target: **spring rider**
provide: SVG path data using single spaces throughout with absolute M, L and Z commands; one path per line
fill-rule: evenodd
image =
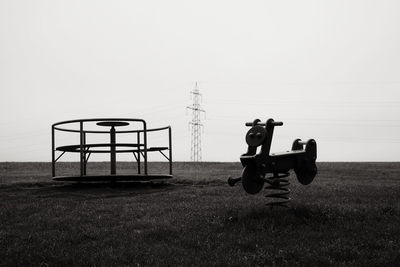
M 315 139 L 310 139 L 307 141 L 301 141 L 301 139 L 295 139 L 292 145 L 291 151 L 275 153 L 270 153 L 272 139 L 275 126 L 282 126 L 284 122 L 277 122 L 272 119 L 268 119 L 266 123 L 262 123 L 258 118 L 251 123 L 247 123 L 244 125 L 251 127 L 246 136 L 246 142 L 248 145 L 247 153 L 243 154 L 240 158 L 243 168 L 241 177 L 237 178 L 233 178 L 229 177 L 228 182 L 229 186 L 234 186 L 237 182 L 241 181 L 245 191 L 250 194 L 256 194 L 260 192 L 266 182 L 268 185 L 264 188 L 270 191 L 264 196 L 275 199 L 266 205 L 277 205 L 286 206 L 290 200 L 289 195 L 290 191 L 288 187 L 290 183 L 287 178 L 290 170 L 294 170 L 298 180 L 301 184 L 306 185 L 310 184 L 313 180 L 317 173 L 316 161 L 317 155 L 317 145 Z M 259 153 L 256 151 L 261 146 Z

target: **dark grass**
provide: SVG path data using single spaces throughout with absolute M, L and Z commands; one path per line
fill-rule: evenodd
M 240 163 L 200 163 L 174 163 L 175 178 L 166 182 L 148 183 L 86 184 L 68 184 L 52 182 L 49 177 L 50 163 L 0 163 L 1 174 L 0 185 L 0 265 L 8 266 L 192 266 L 400 266 L 400 163 L 318 163 L 319 175 L 310 186 L 302 186 L 291 176 L 291 202 L 289 208 L 269 208 L 265 204 L 268 200 L 261 195 L 247 195 L 239 185 L 232 188 L 226 185 L 227 176 L 240 176 Z M 109 166 L 104 163 L 93 163 L 93 170 L 107 172 Z M 153 163 L 150 169 L 159 172 L 167 169 L 167 164 Z M 65 172 L 74 171 L 74 163 L 62 163 L 61 167 Z M 120 171 L 128 171 L 130 163 L 119 163 Z

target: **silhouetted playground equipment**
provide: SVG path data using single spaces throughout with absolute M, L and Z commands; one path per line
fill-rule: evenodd
M 160 128 L 148 129 L 145 120 L 140 119 L 114 118 L 99 118 L 95 119 L 84 119 L 64 121 L 56 123 L 52 125 L 52 174 L 53 180 L 62 181 L 83 181 L 87 182 L 94 181 L 144 181 L 156 179 L 165 179 L 172 178 L 172 135 L 170 126 Z M 70 176 L 56 176 L 56 162 L 66 153 L 78 153 L 80 160 L 80 175 Z M 106 153 L 110 155 L 110 175 L 87 175 L 87 164 L 91 155 L 97 153 Z M 169 174 L 149 174 L 148 169 L 148 152 L 159 152 L 169 161 Z M 132 153 L 137 163 L 137 173 L 127 174 L 122 175 L 117 173 L 116 169 L 116 155 L 120 153 Z M 168 145 L 150 147 L 148 143 L 148 132 L 160 132 L 162 131 L 168 131 Z M 79 144 L 56 146 L 56 134 L 58 131 L 78 134 L 79 138 Z M 95 135 L 109 135 L 109 142 L 101 143 L 86 143 L 87 139 Z M 121 143 L 117 142 L 117 137 L 123 135 L 133 141 Z M 62 153 L 56 157 L 56 151 Z
M 248 151 L 239 158 L 243 167 L 242 176 L 238 178 L 228 178 L 228 184 L 233 187 L 237 182 L 241 181 L 244 189 L 247 193 L 252 194 L 260 193 L 265 183 L 269 184 L 265 188 L 269 191 L 265 196 L 275 199 L 266 205 L 280 205 L 285 206 L 290 200 L 289 196 L 290 191 L 288 187 L 290 183 L 286 177 L 290 176 L 289 171 L 293 168 L 299 182 L 304 185 L 310 184 L 313 180 L 317 173 L 316 161 L 317 155 L 317 147 L 316 142 L 313 138 L 306 141 L 301 141 L 301 139 L 295 139 L 292 145 L 291 151 L 275 153 L 270 154 L 271 143 L 275 126 L 282 126 L 284 122 L 276 122 L 272 119 L 268 119 L 266 123 L 260 123 L 259 118 L 250 123 L 246 123 L 245 126 L 252 126 L 246 135 L 246 141 L 248 145 Z M 261 146 L 260 152 L 257 155 L 257 148 Z M 272 177 L 266 177 L 267 174 L 272 174 Z

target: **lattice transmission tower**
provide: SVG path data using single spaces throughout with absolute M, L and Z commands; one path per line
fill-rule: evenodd
M 197 162 L 202 160 L 201 141 L 201 132 L 203 125 L 201 122 L 201 113 L 205 113 L 205 110 L 202 109 L 200 104 L 201 100 L 201 95 L 199 91 L 197 81 L 195 84 L 195 89 L 191 92 L 191 96 L 193 101 L 192 105 L 186 108 L 192 110 L 192 119 L 189 123 L 190 128 L 191 132 L 191 161 Z

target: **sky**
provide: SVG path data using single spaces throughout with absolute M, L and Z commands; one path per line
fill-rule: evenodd
M 148 1 L 110 0 L 60 0 L 0 0 L 0 161 L 51 161 L 51 125 L 56 122 L 73 119 L 111 117 L 140 118 L 146 120 L 150 128 L 171 125 L 173 132 L 173 160 L 178 161 L 189 161 L 191 144 L 189 124 L 191 112 L 185 108 L 193 103 L 190 94 L 197 81 L 202 97 L 201 107 L 207 112 L 201 118 L 204 125 L 201 138 L 203 161 L 237 161 L 246 150 L 245 135 L 248 129 L 244 123 L 258 118 L 264 122 L 270 117 L 285 124 L 275 130 L 271 152 L 289 150 L 294 139 L 316 139 L 318 147 L 318 161 L 399 161 L 400 153 L 400 2 L 396 0 L 279 1 L 191 0 Z M 68 155 L 65 160 L 79 160 L 78 155 Z M 74 144 L 75 140 L 65 136 L 64 143 Z M 166 139 L 162 136 L 148 141 L 156 143 Z M 92 160 L 105 160 L 100 156 Z M 149 160 L 159 160 L 156 155 Z M 124 155 L 118 160 L 128 160 Z

